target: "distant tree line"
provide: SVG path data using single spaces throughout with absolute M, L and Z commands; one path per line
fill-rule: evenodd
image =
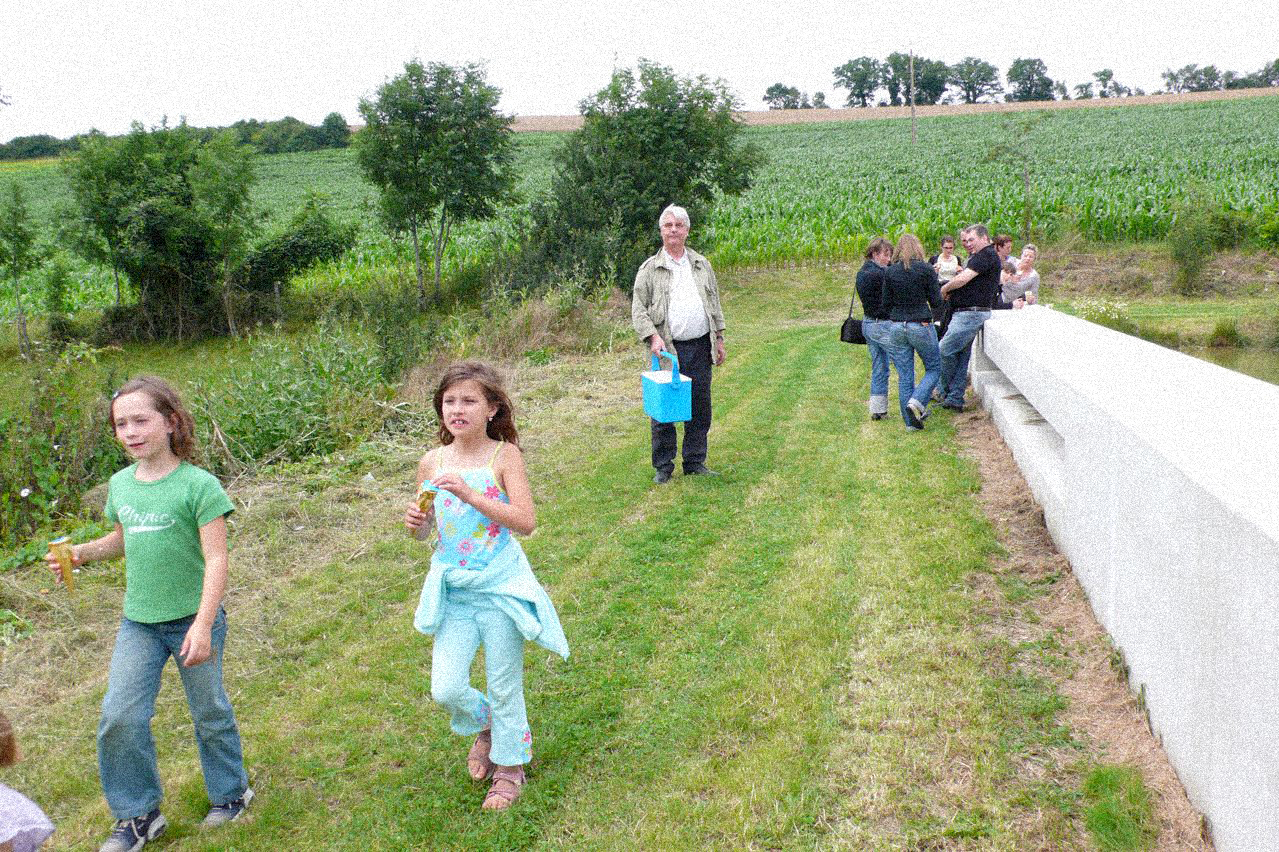
M 264 154 L 310 151 L 332 148 L 344 148 L 350 144 L 350 130 L 343 115 L 333 111 L 315 127 L 290 116 L 276 121 L 241 120 L 228 127 L 189 128 L 198 141 L 207 143 L 224 131 L 230 131 L 239 144 L 247 145 Z M 61 139 L 45 133 L 18 137 L 0 146 L 0 161 L 18 160 L 54 157 L 79 151 L 82 145 L 93 133 L 87 133 Z
M 971 55 L 953 64 L 920 56 L 913 57 L 913 93 L 910 54 L 895 51 L 883 60 L 867 56 L 852 59 L 834 69 L 834 84 L 847 90 L 846 107 L 900 106 L 912 103 L 921 104 L 995 102 L 1001 97 L 1008 102 L 1060 100 L 1077 99 L 1122 97 L 1147 94 L 1141 89 L 1129 87 L 1118 81 L 1112 68 L 1093 72 L 1092 79 L 1069 88 L 1065 81 L 1052 79 L 1042 58 L 1016 58 L 1007 69 L 1005 85 L 996 66 Z M 1168 69 L 1162 75 L 1167 93 L 1174 93 L 1279 86 L 1279 58 L 1254 72 L 1244 74 L 1191 64 L 1177 70 Z M 819 91 L 810 104 L 802 91 L 779 81 L 765 91 L 763 99 L 769 109 L 797 109 L 826 106 L 824 95 Z

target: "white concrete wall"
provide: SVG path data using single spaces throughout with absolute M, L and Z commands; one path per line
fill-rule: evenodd
M 1050 531 L 1086 590 L 1094 611 L 1129 664 L 1131 688 L 1144 691 L 1152 725 L 1194 804 L 1207 816 L 1218 850 L 1279 850 L 1279 387 L 1043 307 L 1019 311 L 994 312 L 978 340 L 972 363 L 974 385 L 1004 436 L 1043 510 Z

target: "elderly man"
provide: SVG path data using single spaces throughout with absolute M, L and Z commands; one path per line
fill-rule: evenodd
M 632 318 L 635 331 L 654 353 L 673 349 L 679 360 L 680 372 L 692 378 L 692 419 L 685 424 L 682 461 L 684 475 L 713 474 L 705 465 L 708 432 L 711 424 L 711 366 L 724 364 L 725 357 L 723 333 L 725 325 L 720 304 L 715 273 L 706 258 L 685 246 L 691 224 L 686 209 L 672 204 L 662 211 L 658 224 L 664 248 L 641 264 L 635 279 L 632 302 Z M 667 484 L 672 477 L 677 447 L 676 430 L 674 424 L 651 422 L 652 459 L 657 484 Z
M 985 225 L 975 224 L 961 231 L 961 240 L 969 256 L 968 265 L 941 288 L 941 294 L 950 301 L 952 315 L 948 328 L 939 345 L 942 362 L 942 371 L 939 386 L 943 407 L 955 411 L 963 411 L 969 361 L 974 338 L 990 315 L 992 306 L 1000 294 L 1001 261 Z

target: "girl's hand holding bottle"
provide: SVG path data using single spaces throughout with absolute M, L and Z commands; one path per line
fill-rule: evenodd
M 419 540 L 424 540 L 430 535 L 433 525 L 434 508 L 429 501 L 423 501 L 428 508 L 423 509 L 418 500 L 409 504 L 406 510 L 404 522 L 413 537 Z
M 55 576 L 57 582 L 63 582 L 63 568 L 56 553 L 51 549 L 45 556 L 46 565 Z M 70 552 L 72 568 L 80 567 L 84 561 L 81 555 L 79 545 L 72 545 L 65 549 Z

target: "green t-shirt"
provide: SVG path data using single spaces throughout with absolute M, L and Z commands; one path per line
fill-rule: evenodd
M 107 519 L 122 526 L 126 565 L 125 617 L 140 623 L 156 623 L 190 616 L 198 611 L 203 587 L 205 564 L 198 530 L 206 524 L 235 510 L 217 479 L 207 471 L 183 461 L 173 472 L 155 482 L 142 482 L 135 479 L 136 464 L 111 476 L 105 512 Z

